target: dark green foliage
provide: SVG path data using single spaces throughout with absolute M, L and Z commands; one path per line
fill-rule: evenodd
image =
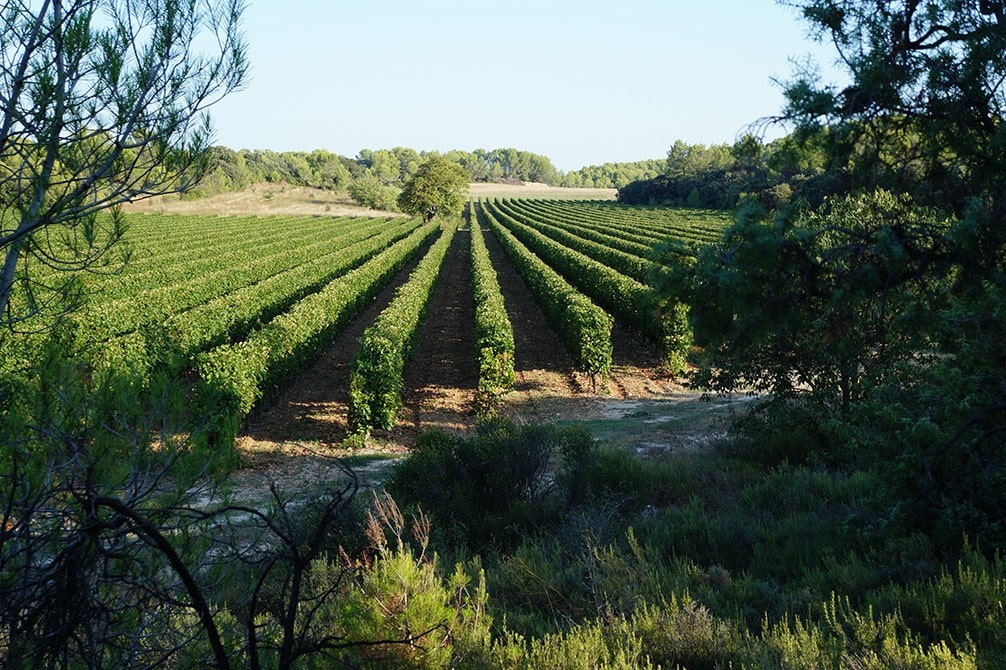
M 743 212 L 720 244 L 703 249 L 694 267 L 682 269 L 691 284 L 681 289 L 691 307 L 697 342 L 704 347 L 708 365 L 696 375 L 696 384 L 722 392 L 747 387 L 783 395 L 808 391 L 824 402 L 837 405 L 844 411 L 897 371 L 897 364 L 920 358 L 929 346 L 924 329 L 939 305 L 940 296 L 928 273 L 943 249 L 940 232 L 948 227 L 935 212 L 913 206 L 908 200 L 879 192 L 832 202 L 822 213 L 793 218 L 781 215 L 773 221 L 763 221 L 756 210 Z
M 881 586 L 871 593 L 868 600 L 878 611 L 899 611 L 907 627 L 918 632 L 923 639 L 933 642 L 947 636 L 959 640 L 968 639 L 977 645 L 979 667 L 1001 667 L 1006 660 L 1006 650 L 1003 646 L 1002 637 L 1003 602 L 1006 597 L 1006 561 L 1000 553 L 990 559 L 972 547 L 966 545 L 957 564 L 942 567 L 938 575 L 920 582 L 909 584 L 892 583 Z
M 910 193 L 917 201 L 963 213 L 977 197 L 1001 214 L 1005 165 L 1002 152 L 1006 98 L 1002 87 L 1003 63 L 1006 56 L 1006 16 L 998 2 L 933 2 L 921 7 L 915 2 L 893 2 L 880 13 L 873 4 L 856 0 L 798 0 L 792 2 L 818 37 L 830 41 L 840 53 L 849 81 L 844 87 L 829 84 L 811 66 L 797 72 L 784 91 L 788 103 L 779 117 L 797 123 L 796 137 L 815 137 L 834 162 L 829 171 L 843 174 L 848 189 L 879 188 Z
M 826 407 L 806 397 L 781 395 L 758 401 L 732 425 L 732 430 L 737 438 L 724 448 L 742 458 L 770 467 L 786 464 L 794 466 L 828 463 L 839 466 L 848 463 L 854 457 L 841 448 L 848 443 L 837 427 L 839 423 Z
M 132 651 L 135 658 L 151 659 L 202 634 L 195 618 L 169 627 L 169 599 L 190 610 L 191 601 L 165 557 L 147 543 L 153 534 L 142 533 L 115 508 L 124 504 L 163 530 L 177 521 L 170 507 L 184 504 L 197 494 L 185 491 L 197 476 L 207 483 L 210 475 L 231 466 L 231 453 L 198 451 L 181 435 L 188 422 L 185 391 L 177 381 L 159 377 L 138 385 L 128 372 L 84 374 L 72 346 L 72 337 L 59 329 L 39 349 L 30 369 L 7 369 L 7 380 L 0 389 L 0 433 L 3 443 L 0 458 L 0 625 L 5 632 L 0 659 L 8 667 L 57 667 L 70 657 L 84 667 L 123 666 L 147 625 L 160 627 L 157 642 Z M 179 532 L 174 539 L 177 551 L 205 546 L 198 537 Z
M 442 158 L 462 168 L 470 181 L 532 182 L 559 185 L 565 176 L 551 164 L 549 157 L 511 148 L 473 151 L 451 150 L 444 154 L 434 151 L 419 151 L 404 147 L 373 150 L 365 148 L 360 150 L 355 158 L 337 155 L 325 150 L 283 152 L 244 149 L 237 151 L 224 147 L 213 147 L 210 152 L 206 177 L 185 197 L 197 197 L 244 189 L 256 183 L 279 183 L 333 190 L 346 189 L 354 200 L 362 205 L 383 210 L 394 210 L 396 197 L 406 182 L 413 178 L 424 161 Z
M 397 199 L 398 206 L 404 211 L 429 221 L 438 216 L 447 217 L 455 217 L 460 216 L 467 195 L 468 183 L 468 175 L 460 166 L 440 157 L 433 157 L 421 165 L 414 176 L 405 183 Z
M 790 179 L 791 192 L 816 212 L 781 211 L 771 218 L 744 211 L 722 244 L 701 251 L 688 289 L 696 338 L 708 357 L 695 382 L 718 390 L 751 387 L 782 395 L 810 395 L 821 407 L 813 426 L 794 429 L 816 444 L 811 457 L 837 464 L 858 451 L 857 462 L 881 469 L 885 485 L 897 493 L 900 521 L 929 533 L 942 547 L 967 534 L 988 550 L 1006 546 L 1006 454 L 1002 437 L 1006 432 L 1006 364 L 1003 309 L 1006 283 L 1006 162 L 1003 158 L 1006 98 L 1002 87 L 1006 17 L 998 3 L 892 2 L 883 6 L 856 0 L 801 0 L 793 2 L 818 36 L 828 38 L 839 51 L 850 81 L 844 88 L 823 82 L 811 67 L 799 73 L 786 87 L 787 106 L 780 116 L 798 127 L 779 151 L 759 152 L 753 143 L 735 147 L 734 159 L 756 165 L 764 159 L 780 175 L 791 168 L 812 177 L 800 184 Z M 793 451 L 780 431 L 771 449 Z M 778 412 L 780 426 L 800 424 Z M 820 202 L 815 196 L 830 191 L 842 194 Z M 832 435 L 822 445 L 813 437 L 821 433 Z
M 607 163 L 600 165 L 592 165 L 565 174 L 562 179 L 562 186 L 569 187 L 602 188 L 621 188 L 634 181 L 652 178 L 663 172 L 666 166 L 666 159 L 654 159 L 628 163 Z
M 362 206 L 381 211 L 400 211 L 399 199 L 402 192 L 400 188 L 382 183 L 379 179 L 368 174 L 363 176 L 349 184 L 347 190 L 353 201 Z
M 387 489 L 402 502 L 418 506 L 431 515 L 436 533 L 446 537 L 448 546 L 455 541 L 473 550 L 514 547 L 526 537 L 553 529 L 569 506 L 598 493 L 586 486 L 580 475 L 594 447 L 592 438 L 583 430 L 536 425 L 520 426 L 500 421 L 494 421 L 482 425 L 475 437 L 465 438 L 438 432 L 424 433 L 417 441 L 409 457 L 395 473 Z
M 769 183 L 767 159 L 771 152 L 752 136 L 747 136 L 732 147 L 728 145 L 689 145 L 678 139 L 671 148 L 661 174 L 642 178 L 619 186 L 618 201 L 626 204 L 645 205 L 655 204 L 714 209 L 732 209 L 747 195 L 757 195 L 774 185 Z
M 857 440 L 871 455 L 900 500 L 899 507 L 905 522 L 927 533 L 941 546 L 954 545 L 963 536 L 970 537 L 986 551 L 1006 547 L 1006 488 L 1003 484 L 1006 467 L 1006 443 L 1001 438 L 1006 417 L 1002 404 L 988 402 L 1001 389 L 976 385 L 976 378 L 953 359 L 945 359 L 926 369 L 907 369 L 903 384 L 883 386 L 853 417 Z
M 432 517 L 438 533 L 472 548 L 485 548 L 495 543 L 511 545 L 519 541 L 523 533 L 555 513 L 549 509 L 550 475 L 555 457 L 551 434 L 536 434 L 528 430 L 508 435 L 505 440 L 489 440 L 484 434 L 472 440 L 437 432 L 425 432 L 416 442 L 408 459 L 396 472 L 388 485 L 388 490 L 404 503 L 421 506 Z
M 765 470 L 744 460 L 675 456 L 660 464 L 647 464 L 626 452 L 595 446 L 588 439 L 557 448 L 566 430 L 493 424 L 470 438 L 427 432 L 390 482 L 399 497 L 432 513 L 434 547 L 454 552 L 459 543 L 475 548 L 490 546 L 487 580 L 496 620 L 506 619 L 506 628 L 494 643 L 496 663 L 513 668 L 516 661 L 564 665 L 563 658 L 623 667 L 646 667 L 646 662 L 702 668 L 799 666 L 839 668 L 852 654 L 866 667 L 974 668 L 974 657 L 998 659 L 1006 643 L 996 622 L 1002 567 L 965 548 L 968 567 L 942 574 L 931 542 L 890 522 L 887 493 L 875 474 L 783 467 Z M 981 633 L 977 652 L 964 633 L 966 625 Z M 645 506 L 657 496 L 666 501 L 660 510 Z M 657 490 L 674 481 L 675 495 Z M 901 612 L 900 602 L 911 602 L 911 615 Z M 952 615 L 969 623 L 947 624 Z

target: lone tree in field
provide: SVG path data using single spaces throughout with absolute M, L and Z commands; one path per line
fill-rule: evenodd
M 434 157 L 420 166 L 415 176 L 407 182 L 398 198 L 398 205 L 404 212 L 417 216 L 422 216 L 427 222 L 439 215 L 447 216 L 460 214 L 464 205 L 469 179 L 467 171 L 459 165 L 441 157 Z
M 244 0 L 44 0 L 37 2 L 4 2 L 0 14 L 0 216 L 0 313 L 7 329 L 37 315 L 57 313 L 73 305 L 76 271 L 93 267 L 122 235 L 122 225 L 116 206 L 125 202 L 189 189 L 206 169 L 211 130 L 205 109 L 242 84 L 247 71 L 245 42 L 239 26 Z M 97 217 L 102 210 L 111 210 L 113 216 Z

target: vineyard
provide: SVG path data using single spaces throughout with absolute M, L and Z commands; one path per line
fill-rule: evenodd
M 154 386 L 156 379 L 186 384 L 192 407 L 202 417 L 210 417 L 199 432 L 212 445 L 232 442 L 249 415 L 267 409 L 292 380 L 306 376 L 342 337 L 340 360 L 325 382 L 311 381 L 312 386 L 336 387 L 345 414 L 341 429 L 325 438 L 328 442 L 393 428 L 404 403 L 403 394 L 424 381 L 415 379 L 415 369 L 436 366 L 437 355 L 427 349 L 441 339 L 449 351 L 441 356 L 439 367 L 422 375 L 452 374 L 461 378 L 455 384 L 470 390 L 466 412 L 487 413 L 503 401 L 515 384 L 515 362 L 533 355 L 524 344 L 524 329 L 553 332 L 566 351 L 548 354 L 550 366 L 574 368 L 588 382 L 590 392 L 607 389 L 617 338 L 630 338 L 649 348 L 658 361 L 674 347 L 674 311 L 668 311 L 652 283 L 663 267 L 653 258 L 652 247 L 670 238 L 687 244 L 714 241 L 728 221 L 723 216 L 701 211 L 631 208 L 610 202 L 491 199 L 470 202 L 463 221 L 423 223 L 405 218 L 205 217 L 192 215 L 133 214 L 124 239 L 132 258 L 119 272 L 86 277 L 88 307 L 70 316 L 73 345 L 93 374 L 127 375 L 134 386 Z M 438 336 L 455 306 L 462 305 L 471 312 L 452 325 L 452 338 Z M 534 313 L 515 313 L 516 290 L 530 291 Z M 35 356 L 30 334 L 17 344 L 17 357 Z M 16 363 L 13 349 L 3 359 Z

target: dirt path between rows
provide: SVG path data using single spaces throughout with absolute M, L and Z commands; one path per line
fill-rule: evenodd
M 470 243 L 470 229 L 464 225 L 455 235 L 447 254 L 428 306 L 427 313 L 403 374 L 403 406 L 395 431 L 375 433 L 375 438 L 384 439 L 396 444 L 410 444 L 421 430 L 432 428 L 451 430 L 464 430 L 471 426 L 474 394 L 477 381 L 476 356 L 474 338 L 474 306 L 471 282 Z

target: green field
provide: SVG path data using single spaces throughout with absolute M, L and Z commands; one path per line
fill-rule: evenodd
M 131 251 L 130 261 L 114 273 L 84 277 L 89 303 L 68 317 L 75 351 L 95 372 L 130 375 L 131 383 L 145 386 L 158 376 L 197 380 L 191 392 L 210 406 L 202 409 L 218 416 L 225 442 L 247 412 L 268 401 L 271 391 L 306 367 L 373 296 L 441 234 L 441 229 L 403 218 L 279 216 L 221 217 L 201 215 L 133 214 L 122 243 Z M 715 213 L 628 207 L 605 201 L 495 199 L 472 205 L 499 227 L 497 235 L 517 234 L 534 248 L 525 254 L 569 286 L 565 291 L 602 315 L 606 312 L 660 344 L 662 333 L 647 317 L 658 298 L 645 275 L 660 269 L 648 256 L 652 247 L 664 239 L 705 242 L 716 238 L 726 224 L 726 217 Z M 552 322 L 586 372 L 605 376 L 610 366 L 610 316 L 603 316 L 590 333 L 559 313 L 565 307 L 552 307 Z M 14 366 L 31 352 L 30 337 L 12 346 L 7 364 Z M 418 322 L 401 335 L 407 341 Z

